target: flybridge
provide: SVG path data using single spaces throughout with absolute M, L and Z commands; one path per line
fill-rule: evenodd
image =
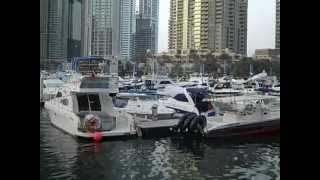
M 84 75 L 86 74 L 99 73 L 110 74 L 117 73 L 117 60 L 114 58 L 105 58 L 98 56 L 89 56 L 87 57 L 77 57 L 72 60 L 72 70 L 73 70 L 80 73 Z

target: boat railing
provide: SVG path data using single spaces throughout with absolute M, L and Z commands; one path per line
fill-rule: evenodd
M 72 108 L 69 106 L 69 104 L 66 105 L 62 104 L 61 100 L 65 99 L 69 100 L 67 101 L 71 101 L 67 98 L 66 97 L 66 96 L 62 97 L 61 97 L 53 99 L 50 101 L 53 105 L 57 106 L 58 108 L 68 112 L 73 112 Z M 69 103 L 71 102 L 67 102 Z

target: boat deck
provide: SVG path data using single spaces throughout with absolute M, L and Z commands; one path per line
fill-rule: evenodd
M 143 121 L 137 122 L 136 126 L 143 129 L 161 128 L 167 127 L 171 127 L 176 125 L 179 121 L 179 119 L 169 119 L 167 120 L 163 120 L 147 121 Z

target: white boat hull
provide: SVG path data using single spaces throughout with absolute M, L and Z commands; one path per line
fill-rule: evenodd
M 77 137 L 90 139 L 93 137 L 93 133 L 86 133 L 78 130 L 78 125 L 80 121 L 80 118 L 70 111 L 54 104 L 48 101 L 45 105 L 45 109 L 48 111 L 50 120 L 52 124 L 53 125 L 59 129 L 73 136 Z M 133 127 L 129 127 L 123 126 L 110 131 L 102 131 L 101 134 L 104 137 L 112 137 L 125 136 L 133 135 L 137 134 Z

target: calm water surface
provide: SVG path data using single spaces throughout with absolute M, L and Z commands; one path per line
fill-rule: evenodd
M 145 139 L 137 139 L 110 141 L 105 141 L 99 144 L 84 142 L 80 142 L 70 136 L 51 126 L 46 111 L 41 111 L 40 116 L 40 176 L 42 180 L 49 179 L 81 179 L 85 180 L 94 179 L 109 179 L 113 180 L 122 179 L 134 179 L 138 180 L 143 179 L 196 179 L 194 180 L 210 179 L 280 179 L 280 142 L 279 137 L 274 137 L 239 140 L 225 140 L 221 141 L 205 140 L 186 140 L 175 138 Z

